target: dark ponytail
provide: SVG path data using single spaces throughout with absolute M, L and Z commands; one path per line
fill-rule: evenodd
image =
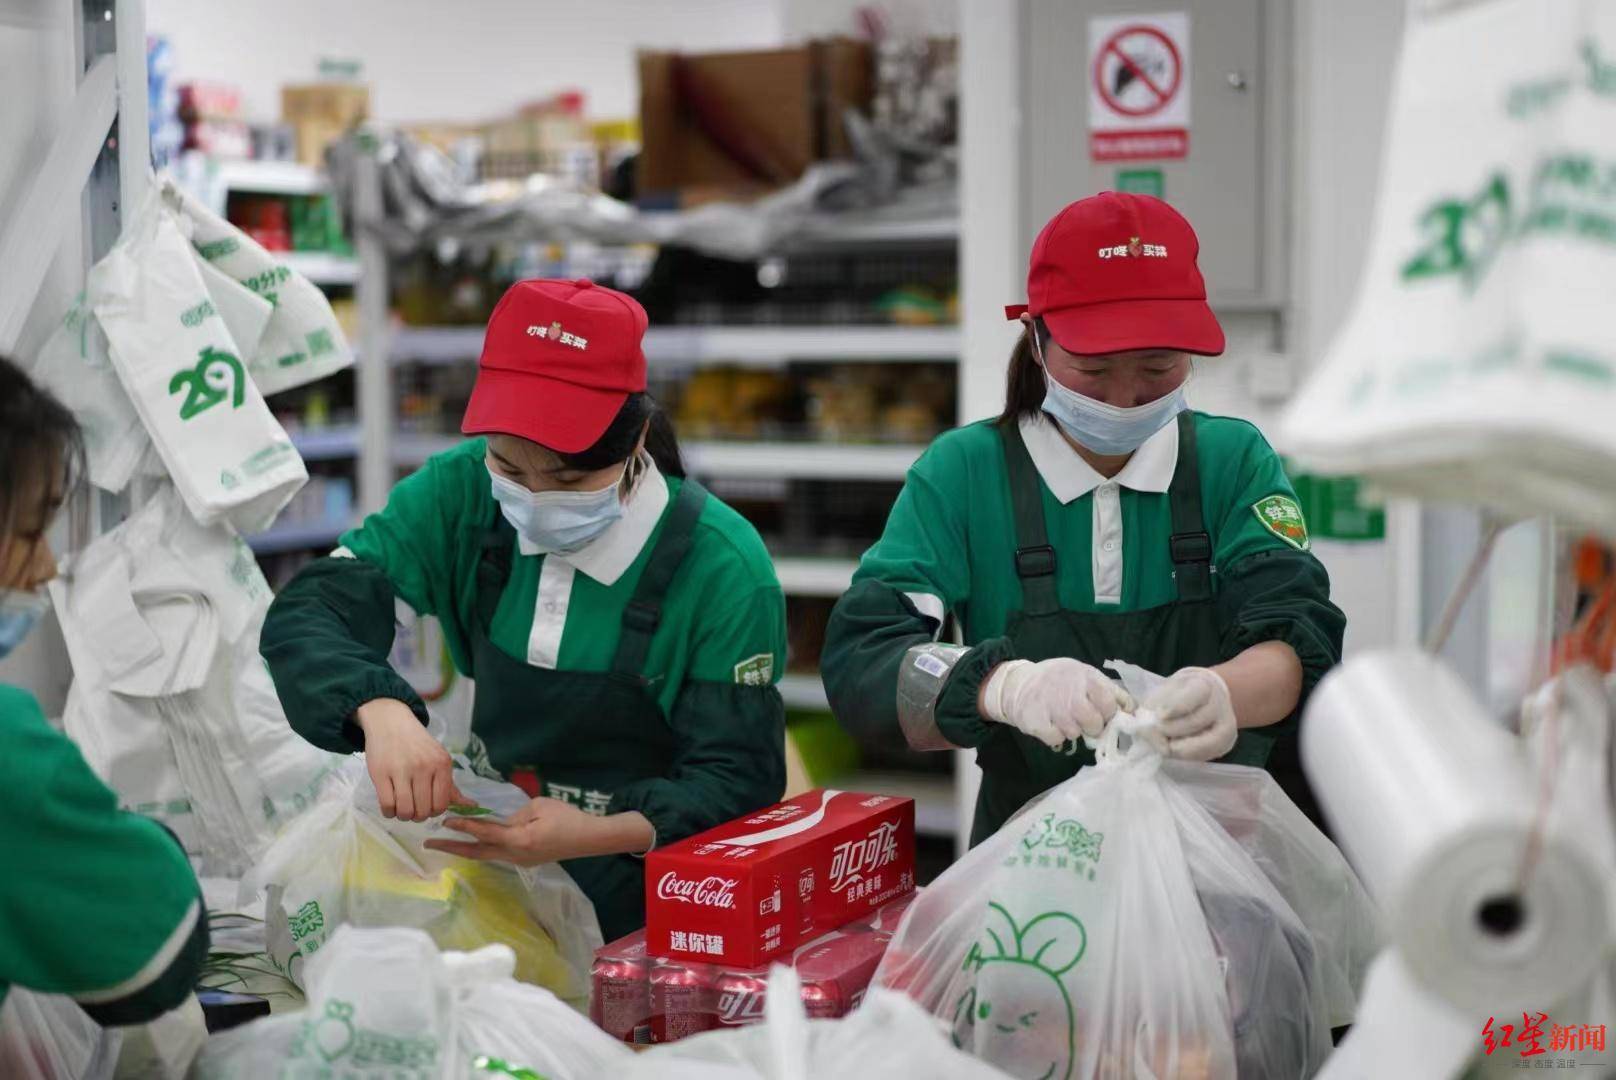
M 595 471 L 622 463 L 633 453 L 642 429 L 649 423 L 646 436 L 645 448 L 664 476 L 684 478 L 686 473 L 674 430 L 668 416 L 648 393 L 640 392 L 630 394 L 611 423 L 595 444 L 580 452 L 570 454 L 556 453 L 559 460 L 568 468 L 583 471 Z
M 1017 422 L 1024 416 L 1036 416 L 1041 410 L 1047 391 L 1046 376 L 1032 345 L 1032 334 L 1036 332 L 1039 349 L 1046 355 L 1051 338 L 1050 331 L 1042 318 L 1035 318 L 1030 329 L 1025 327 L 1012 352 L 1009 362 L 1005 408 L 998 421 L 1002 426 Z

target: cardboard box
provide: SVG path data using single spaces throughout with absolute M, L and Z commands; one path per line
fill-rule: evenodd
M 641 92 L 641 149 L 638 184 L 641 195 L 658 195 L 688 187 L 782 186 L 796 180 L 812 162 L 848 153 L 841 115 L 846 107 L 867 108 L 872 90 L 871 58 L 868 46 L 848 39 L 834 39 L 789 49 L 696 55 L 644 52 L 639 57 Z
M 824 933 L 856 921 L 914 889 L 914 801 L 890 796 L 819 789 L 648 854 L 646 859 L 647 945 L 653 956 L 754 967 Z
M 300 84 L 282 86 L 282 113 L 285 120 L 295 123 L 306 120 L 316 120 L 346 126 L 362 121 L 369 116 L 369 87 L 363 84 L 341 83 Z

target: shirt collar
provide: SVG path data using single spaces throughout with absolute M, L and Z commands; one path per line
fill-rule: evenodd
M 548 557 L 564 561 L 594 580 L 606 586 L 612 586 L 636 559 L 645 546 L 668 505 L 669 497 L 666 481 L 649 455 L 642 452 L 640 459 L 643 472 L 624 501 L 622 516 L 594 540 L 579 550 L 566 555 L 553 554 Z M 519 552 L 524 555 L 538 554 L 537 548 L 518 534 Z
M 1099 487 L 1107 479 L 1089 465 L 1067 441 L 1051 418 L 1040 411 L 1036 417 L 1020 417 L 1019 427 L 1030 456 L 1043 481 L 1061 504 L 1067 504 Z M 1176 417 L 1137 448 L 1113 481 L 1135 491 L 1160 493 L 1168 490 L 1175 471 L 1178 453 L 1178 425 Z

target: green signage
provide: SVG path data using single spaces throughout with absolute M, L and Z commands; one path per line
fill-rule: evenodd
M 1114 190 L 1121 192 L 1129 192 L 1149 195 L 1159 198 L 1165 197 L 1165 184 L 1162 170 L 1157 168 L 1145 169 L 1122 169 L 1117 172 Z
M 1384 508 L 1370 503 L 1362 496 L 1360 481 L 1354 477 L 1317 476 L 1297 471 L 1287 463 L 1287 473 L 1295 490 L 1309 532 L 1313 537 L 1341 541 L 1374 541 L 1386 538 Z

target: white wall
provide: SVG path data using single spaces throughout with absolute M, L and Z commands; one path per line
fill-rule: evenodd
M 960 17 L 958 0 L 886 0 L 874 3 L 870 0 L 781 0 L 783 33 L 787 41 L 800 41 L 808 38 L 856 34 L 855 14 L 860 8 L 873 7 L 883 10 L 892 32 L 908 36 L 951 36 L 959 33 Z
M 1368 244 L 1390 95 L 1390 79 L 1401 40 L 1404 0 L 1298 0 L 1294 77 L 1298 93 L 1293 130 L 1296 154 L 1295 183 L 1294 310 L 1288 351 L 1302 377 L 1323 355 L 1352 306 Z M 1398 639 L 1399 586 L 1396 561 L 1400 543 L 1417 542 L 1417 535 L 1399 540 L 1394 519 L 1385 543 L 1361 544 L 1318 542 L 1315 549 L 1331 574 L 1333 597 L 1348 615 L 1347 649 L 1391 644 Z
M 286 82 L 314 81 L 321 58 L 362 60 L 376 119 L 389 123 L 424 121 L 473 122 L 504 115 L 523 102 L 576 86 L 587 92 L 589 115 L 601 119 L 638 114 L 637 48 L 715 51 L 773 46 L 782 40 L 781 9 L 776 0 L 504 0 L 284 0 L 273 3 L 243 3 L 214 0 L 148 0 L 148 26 L 173 42 L 177 78 L 218 80 L 240 87 L 249 119 L 272 120 L 280 116 L 279 87 Z

